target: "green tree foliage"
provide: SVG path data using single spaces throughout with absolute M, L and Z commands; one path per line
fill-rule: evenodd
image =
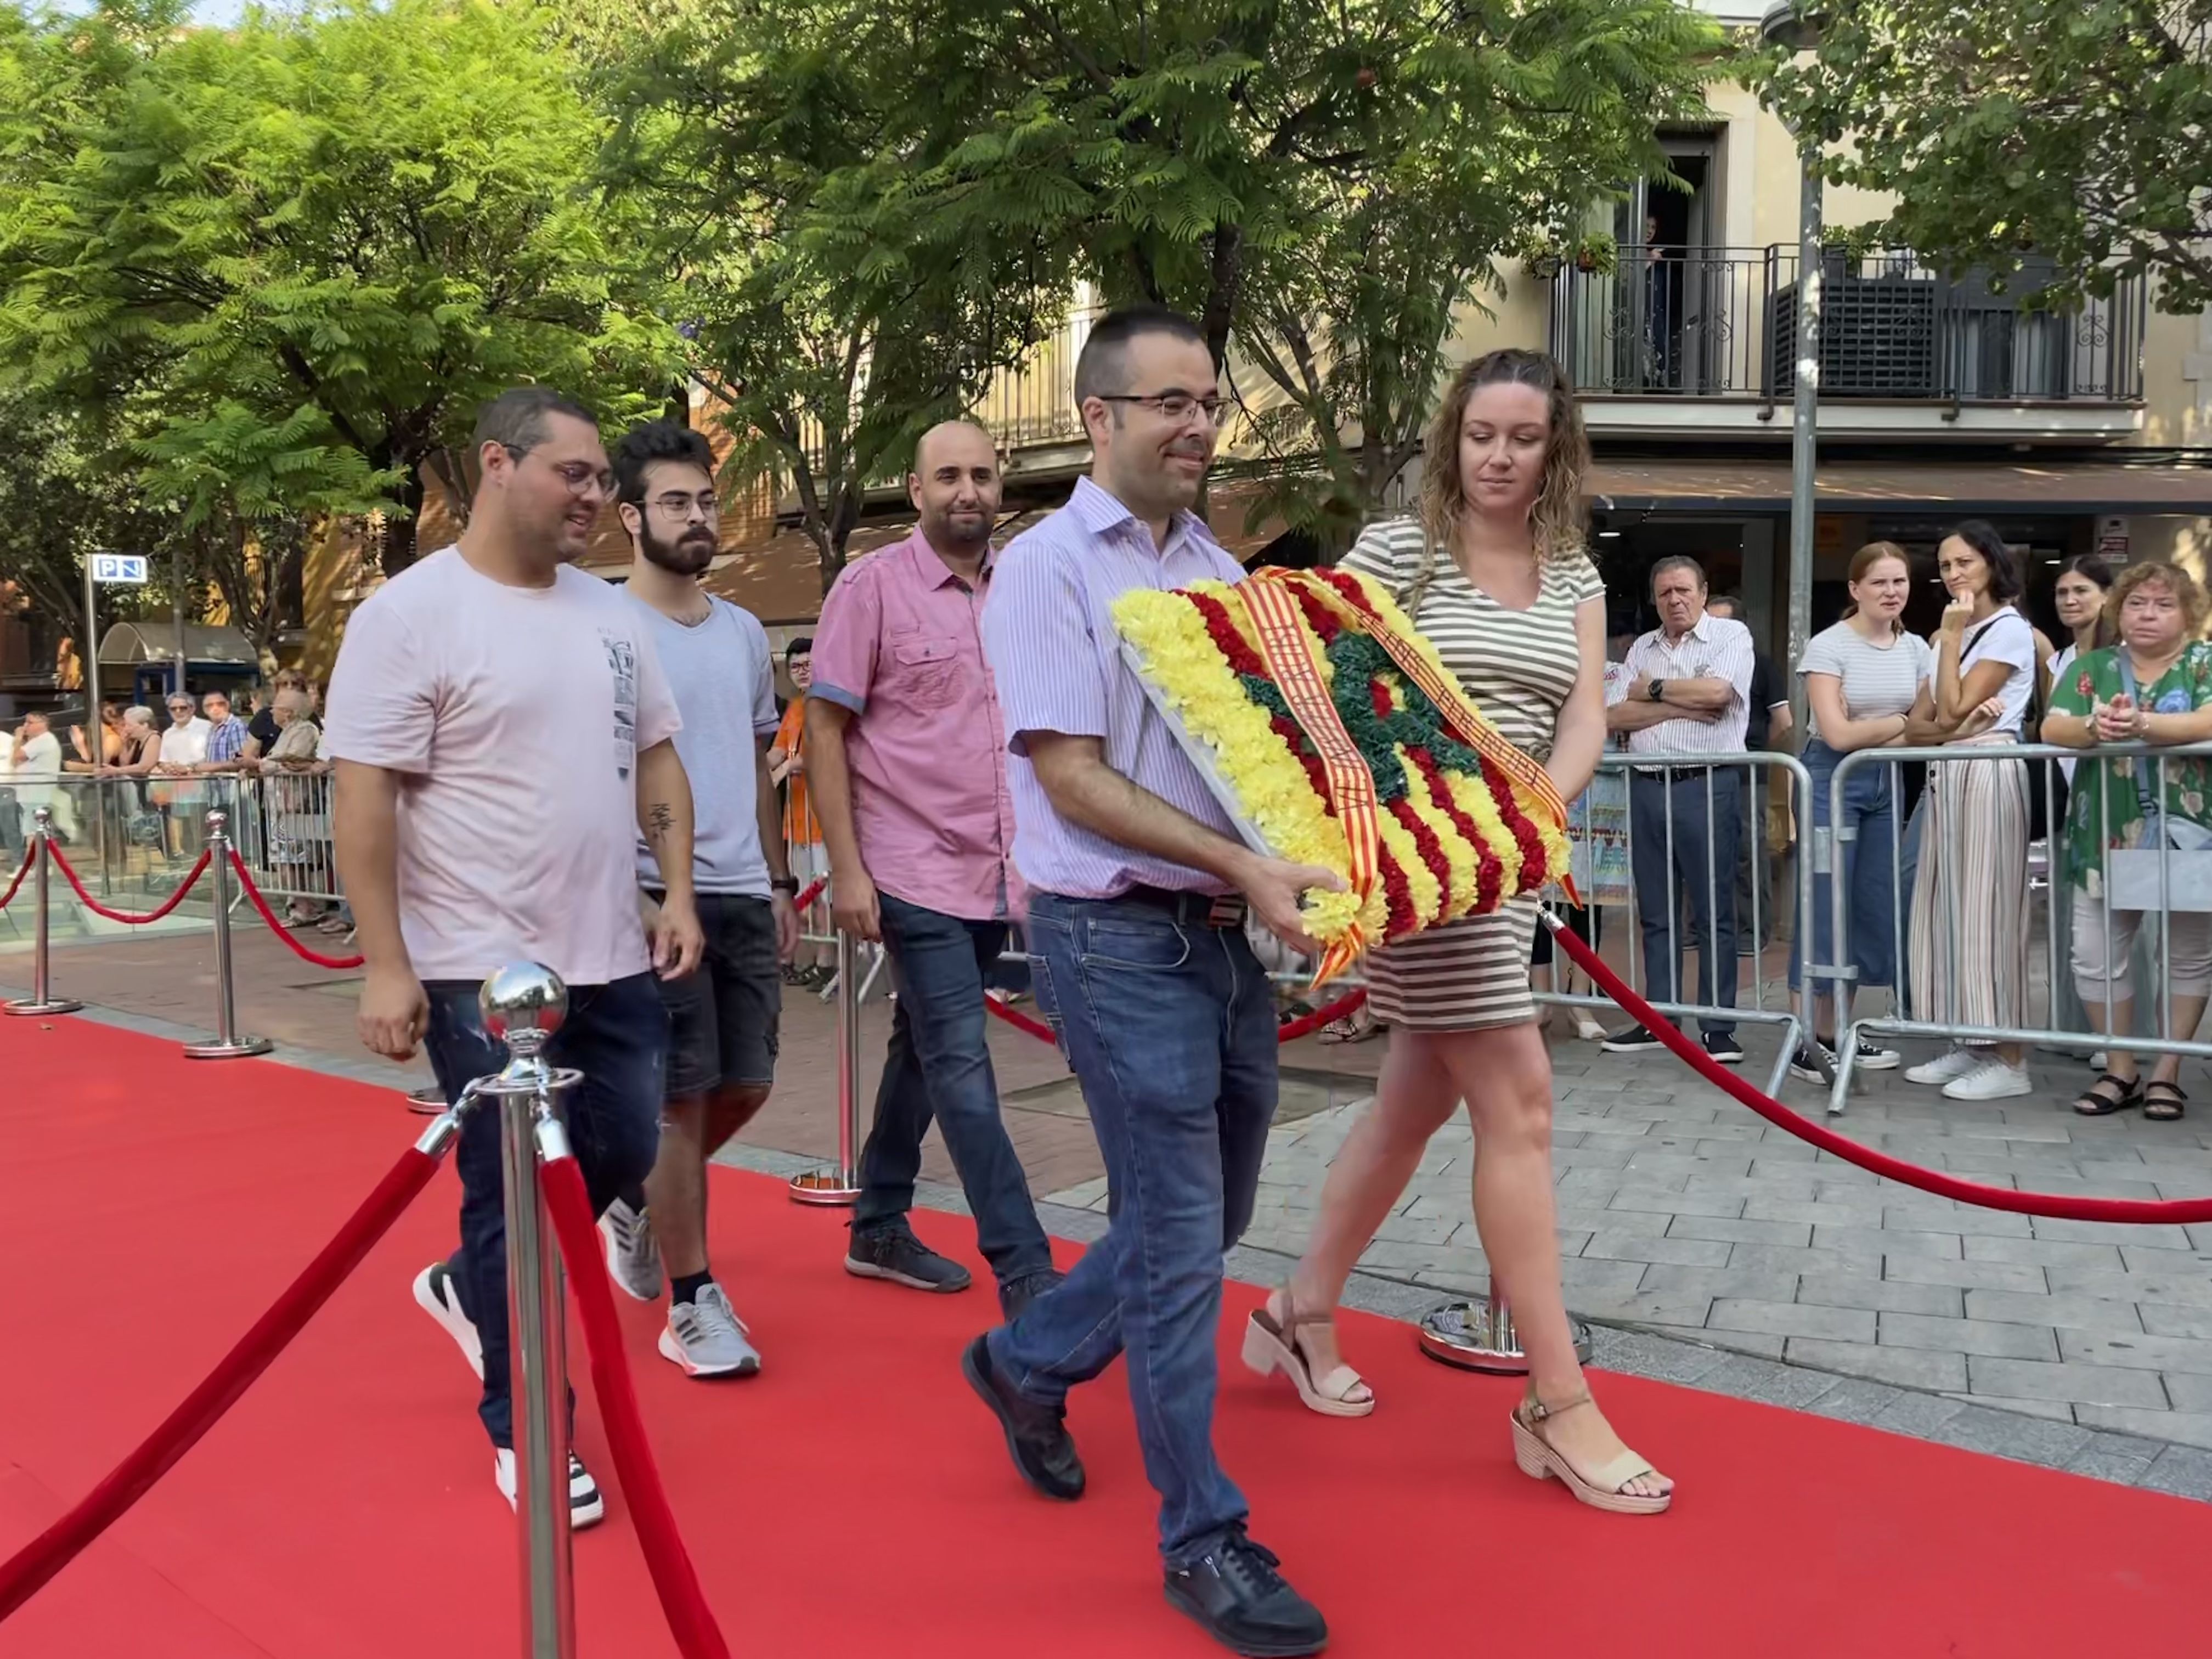
M 0 367 L 45 397 L 132 417 L 152 489 L 182 500 L 193 523 L 345 507 L 387 513 L 386 568 L 408 562 L 428 468 L 458 480 L 449 447 L 465 436 L 476 404 L 507 385 L 540 380 L 598 401 L 611 419 L 638 413 L 660 400 L 678 360 L 630 204 L 596 190 L 595 161 L 607 129 L 539 8 L 477 0 L 344 0 L 295 14 L 251 13 L 234 29 L 176 29 L 171 6 L 105 4 L 86 17 L 46 16 L 0 36 L 0 84 L 32 93 L 0 113 Z
M 1670 0 L 1463 0 L 1444 9 L 1413 0 L 1205 0 L 1169 9 L 1091 0 L 935 0 L 894 48 L 917 54 L 915 123 L 936 159 L 922 177 L 934 213 L 969 236 L 1039 236 L 1115 299 L 1172 303 L 1200 319 L 1213 354 L 1246 394 L 1265 391 L 1274 410 L 1255 423 L 1276 456 L 1272 507 L 1338 547 L 1417 449 L 1451 338 L 1468 309 L 1499 288 L 1498 262 L 1576 237 L 1595 204 L 1635 178 L 1664 172 L 1656 126 L 1703 111 L 1699 86 L 1722 43 L 1712 26 Z
M 2066 309 L 2087 295 L 2108 295 L 2121 278 L 2154 274 L 2160 307 L 2183 313 L 2212 301 L 2212 0 L 1823 0 L 1819 51 L 1793 58 L 1767 53 L 1757 76 L 1765 98 L 1794 127 L 1846 148 L 1827 163 L 1831 179 L 1898 194 L 1887 229 L 1893 238 L 1957 267 L 1983 267 L 2008 278 L 2035 255 L 2038 305 Z
M 610 151 L 611 186 L 650 206 L 655 252 L 675 277 L 690 369 L 722 405 L 720 416 L 737 439 L 738 477 L 787 483 L 818 556 L 824 591 L 836 578 L 871 493 L 896 483 L 927 425 L 961 412 L 1039 331 L 1065 294 L 1065 277 L 1048 271 L 1033 228 L 1000 223 L 983 234 L 917 187 L 933 140 L 926 124 L 935 107 L 916 81 L 918 14 L 888 13 L 855 0 L 667 0 L 610 9 L 618 21 L 592 41 L 622 133 Z

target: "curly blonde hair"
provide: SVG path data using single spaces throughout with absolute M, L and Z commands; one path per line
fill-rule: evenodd
M 2139 587 L 2154 584 L 2166 587 L 2180 607 L 2184 621 L 2183 637 L 2186 641 L 2201 638 L 2212 605 L 2201 585 L 2187 569 L 2173 562 L 2147 561 L 2128 566 L 2112 581 L 2104 610 L 2104 619 L 2114 640 L 2118 641 L 2121 613 L 2128 597 Z
M 1465 502 L 1458 461 L 1460 433 L 1468 402 L 1478 390 L 1494 384 L 1528 385 L 1547 395 L 1551 428 L 1540 489 L 1529 520 L 1539 562 L 1547 564 L 1582 556 L 1585 547 L 1583 481 L 1591 460 L 1588 437 L 1565 372 L 1548 353 L 1517 349 L 1493 350 L 1463 365 L 1450 382 L 1425 436 L 1420 503 L 1424 544 L 1421 564 L 1408 597 L 1408 611 L 1416 611 L 1434 573 L 1439 549 L 1452 548 Z

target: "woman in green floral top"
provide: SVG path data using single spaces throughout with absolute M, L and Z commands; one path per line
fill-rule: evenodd
M 2046 742 L 2084 750 L 2107 744 L 2183 744 L 2212 740 L 2212 647 L 2198 639 L 2209 610 L 2204 592 L 2188 572 L 2172 563 L 2148 562 L 2130 567 L 2114 582 L 2106 605 L 2120 642 L 2080 656 L 2055 687 L 2041 733 Z M 2158 831 L 2143 808 L 2159 794 L 2158 764 L 2146 757 L 2082 762 L 2077 769 L 2066 836 L 2065 876 L 2073 890 L 2071 967 L 2093 1028 L 2104 1032 L 2131 1030 L 2134 989 L 2129 963 L 2142 912 L 2107 907 L 2108 853 L 2159 846 Z M 2173 909 L 2166 917 L 2170 943 L 2169 1035 L 2192 1037 L 2212 992 L 2212 912 Z M 2113 1048 L 2106 1070 L 2074 1104 L 2082 1115 L 2105 1115 L 2141 1103 L 2146 1118 L 2169 1121 L 2182 1117 L 2186 1097 L 2178 1085 L 2179 1055 L 2160 1055 L 2148 1083 L 2139 1080 L 2135 1056 Z M 2166 760 L 2160 817 L 2170 849 L 2196 850 L 2212 847 L 2212 762 L 2192 757 Z

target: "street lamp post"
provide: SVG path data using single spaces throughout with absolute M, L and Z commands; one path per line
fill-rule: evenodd
M 1801 169 L 1799 272 L 1793 386 L 1792 468 L 1788 606 L 1788 657 L 1794 730 L 1808 732 L 1804 679 L 1794 672 L 1804 653 L 1808 637 L 1813 568 L 1815 550 L 1815 481 L 1823 278 L 1821 245 L 1824 183 L 1820 135 L 1796 133 Z M 1783 0 L 1763 15 L 1759 27 L 1764 40 L 1796 52 L 1817 49 L 1820 38 L 1819 15 L 1793 0 Z

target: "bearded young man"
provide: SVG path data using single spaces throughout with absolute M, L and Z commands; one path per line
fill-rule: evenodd
M 718 551 L 719 509 L 710 447 L 702 433 L 664 419 L 628 433 L 613 453 L 618 510 L 635 550 L 626 593 L 658 655 L 683 722 L 675 740 L 694 798 L 693 885 L 706 946 L 700 972 L 659 984 L 670 1023 L 659 1158 L 643 1183 L 618 1197 L 601 1218 L 615 1282 L 640 1300 L 657 1299 L 665 1279 L 672 1301 L 659 1352 L 693 1377 L 754 1375 L 761 1358 L 709 1267 L 706 1241 L 706 1161 L 755 1115 L 769 1095 L 777 1053 L 781 965 L 795 953 L 799 930 L 766 752 L 778 724 L 770 646 L 755 617 L 705 592 L 700 580 Z M 666 896 L 651 852 L 641 841 L 637 865 L 642 904 L 649 916 Z

